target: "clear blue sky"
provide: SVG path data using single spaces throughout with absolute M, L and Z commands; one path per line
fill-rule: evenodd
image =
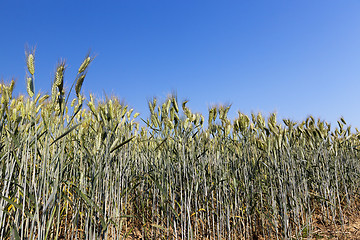
M 68 67 L 65 77 L 66 87 L 70 87 L 78 68 L 89 49 L 98 56 L 91 65 L 83 86 L 83 92 L 87 95 L 91 92 L 102 98 L 104 92 L 124 100 L 144 117 L 148 116 L 147 101 L 153 97 L 164 99 L 173 91 L 177 92 L 179 100 L 190 100 L 188 105 L 193 111 L 205 114 L 212 104 L 232 103 L 232 107 L 229 116 L 234 119 L 238 110 L 247 114 L 260 111 L 265 114 L 276 111 L 280 117 L 302 120 L 310 114 L 334 123 L 342 116 L 354 126 L 360 126 L 360 1 L 311 0 L 293 1 L 252 1 L 172 0 L 66 1 L 36 1 L 0 0 L 0 78 L 10 82 L 12 77 L 17 78 L 16 93 L 25 93 L 25 64 L 24 45 L 36 46 L 35 88 L 44 92 L 50 92 L 50 86 L 58 59 L 66 58 Z

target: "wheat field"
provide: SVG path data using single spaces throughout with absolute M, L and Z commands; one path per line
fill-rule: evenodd
M 201 114 L 192 112 L 186 105 L 187 101 L 179 103 L 176 96 L 170 96 L 163 102 L 158 102 L 156 98 L 149 102 L 150 115 L 144 118 L 114 97 L 102 101 L 82 95 L 81 89 L 86 80 L 87 69 L 95 57 L 87 54 L 68 93 L 64 89 L 65 60 L 58 63 L 51 86 L 51 95 L 37 93 L 35 87 L 35 49 L 26 50 L 27 68 L 26 84 L 28 96 L 12 97 L 15 81 L 0 84 L 1 103 L 0 116 L 0 239 L 313 239 L 326 237 L 318 230 L 318 226 L 337 226 L 342 232 L 339 236 L 346 238 L 346 226 L 359 208 L 360 172 L 360 132 L 349 125 L 341 117 L 336 127 L 310 116 L 304 121 L 296 122 L 288 119 L 278 120 L 274 112 L 265 118 L 261 113 L 248 115 L 239 112 L 236 119 L 228 119 L 229 106 L 218 106 L 210 108 L 207 119 Z M 75 88 L 76 97 L 70 100 L 70 93 Z

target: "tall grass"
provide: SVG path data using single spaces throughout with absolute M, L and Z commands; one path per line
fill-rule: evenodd
M 12 92 L 15 83 L 1 84 L 0 135 L 0 239 L 121 239 L 141 237 L 145 239 L 255 239 L 260 237 L 267 239 L 300 239 L 314 236 L 314 221 L 320 221 L 327 224 L 345 224 L 348 213 L 359 199 L 360 176 L 359 131 L 353 132 L 342 117 L 333 131 L 328 123 L 309 117 L 304 122 L 295 122 L 285 119 L 280 124 L 273 113 L 266 119 L 260 114 L 248 116 L 239 112 L 239 117 L 231 121 L 227 116 L 229 106 L 212 107 L 206 125 L 204 115 L 194 113 L 186 106 L 186 102 L 179 104 L 175 96 L 171 96 L 161 104 L 155 99 L 149 102 L 150 117 L 138 121 L 138 114 L 115 98 L 97 102 L 91 94 L 88 100 L 81 93 L 81 87 L 86 75 L 89 64 L 93 59 L 88 54 L 80 67 L 74 82 L 77 97 L 68 103 L 70 94 L 64 91 L 65 62 L 59 62 L 52 85 L 51 96 L 35 93 L 30 81 L 28 92 L 30 97 L 20 96 L 13 99 Z M 30 78 L 34 79 L 35 67 L 28 62 Z M 35 51 L 27 55 L 34 65 Z

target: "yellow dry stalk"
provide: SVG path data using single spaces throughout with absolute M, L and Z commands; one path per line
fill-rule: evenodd
M 160 125 L 158 125 L 158 120 L 156 115 L 151 115 L 151 122 L 152 122 L 154 127 L 156 128 Z
M 343 117 L 340 118 L 340 119 L 342 123 L 346 125 L 347 124 Z
M 291 121 L 288 119 L 283 119 L 284 124 L 288 127 L 291 127 Z
M 39 112 L 42 107 L 42 105 L 38 105 L 36 108 L 36 114 Z
M 95 150 L 94 148 L 95 152 L 93 153 L 95 153 L 100 150 L 101 144 L 101 135 L 102 135 L 100 131 L 96 136 L 95 145 Z
M 214 108 L 211 108 L 209 111 L 208 123 L 210 126 L 212 122 L 214 117 Z
M 140 126 L 138 122 L 135 122 L 135 130 L 138 131 L 139 131 L 139 128 Z M 134 134 L 137 135 L 137 133 Z
M 168 114 L 170 109 L 171 101 L 171 99 L 168 99 L 166 103 L 166 113 Z
M 68 123 L 70 120 L 70 116 L 69 115 L 65 115 L 65 118 Z
M 61 92 L 63 83 L 64 73 L 66 68 L 65 65 L 65 61 L 60 61 L 58 64 L 55 75 L 55 80 L 54 82 L 57 87 L 58 87 L 60 92 Z
M 141 127 L 140 136 L 142 139 L 146 139 L 147 137 L 147 132 L 148 132 L 145 127 Z
M 31 75 L 34 75 L 35 70 L 34 63 L 34 54 L 32 53 L 28 54 L 27 55 L 27 64 L 28 70 Z
M 274 133 L 276 135 L 278 135 L 279 134 L 278 127 L 275 125 L 272 124 L 274 123 L 268 122 L 268 124 L 270 131 Z
M 86 74 L 83 74 L 79 76 L 76 83 L 75 87 L 76 95 L 79 97 L 82 85 L 85 78 Z
M 28 114 L 30 115 L 34 114 L 35 106 L 36 106 L 34 101 L 30 100 L 29 101 L 29 110 Z
M 70 106 L 73 107 L 74 107 L 77 100 L 75 97 L 71 102 Z
M 54 103 L 56 102 L 58 94 L 57 87 L 55 83 L 53 83 L 51 91 L 51 102 Z
M 231 126 L 230 122 L 227 122 L 225 128 L 225 136 L 228 136 L 229 135 L 231 130 Z
M 85 98 L 85 97 L 80 95 L 80 97 L 78 99 L 78 106 L 79 106 L 84 102 Z
M 187 118 L 184 123 L 184 130 L 187 130 L 189 126 L 189 118 Z
M 241 119 L 239 118 L 237 119 L 235 119 L 233 123 L 233 125 L 234 133 L 238 132 L 242 129 L 240 129 L 240 125 Z
M 271 125 L 276 126 L 277 121 L 276 120 L 276 113 L 272 113 L 269 117 L 268 119 L 268 123 L 273 124 Z
M 173 129 L 174 129 L 174 125 L 172 121 L 170 121 L 167 117 L 165 120 L 165 126 L 167 126 L 170 130 Z
M 92 60 L 90 57 L 91 56 L 87 56 L 84 60 L 80 67 L 79 66 L 78 74 L 80 74 L 84 72 Z
M 258 139 L 256 139 L 256 146 L 261 150 L 266 151 L 267 148 L 265 144 L 262 140 Z
M 224 118 L 227 118 L 227 115 L 229 111 L 231 106 L 227 106 L 224 111 Z
M 125 115 L 127 111 L 128 106 L 124 106 L 126 107 L 123 107 L 121 114 L 120 118 L 121 117 L 122 119 Z
M 241 119 L 241 126 L 244 131 L 248 128 L 250 121 L 249 117 L 247 115 L 243 115 Z
M 306 126 L 309 128 L 313 129 L 315 124 L 315 120 L 314 120 L 313 116 L 310 115 L 306 120 L 305 123 L 306 121 Z
M 315 134 L 321 138 L 319 139 L 324 139 L 324 135 L 323 134 L 320 130 L 321 129 L 316 128 L 314 132 L 314 134 Z
M 130 109 L 127 113 L 127 117 L 129 121 L 130 119 L 130 117 L 134 109 Z
M 173 121 L 175 116 L 175 109 L 173 106 L 170 110 L 170 120 Z
M 257 125 L 261 128 L 259 129 L 263 129 L 265 126 L 265 121 L 261 113 L 259 112 L 257 116 L 256 121 Z
M 192 117 L 193 119 L 192 115 L 194 114 L 192 114 L 190 109 L 184 106 L 183 109 L 184 113 L 187 117 L 188 118 L 192 121 Z
M 60 106 L 61 105 L 57 104 L 55 105 L 55 109 L 54 109 L 56 114 L 58 114 L 56 115 L 60 114 Z
M 15 107 L 17 111 L 21 111 L 20 110 L 23 105 L 23 100 L 22 99 L 18 99 L 17 103 L 16 101 L 16 106 Z
M 21 117 L 24 118 L 25 118 L 26 114 L 26 110 L 24 104 L 23 103 L 19 106 L 21 106 L 20 110 L 21 112 Z
M 15 99 L 11 99 L 10 104 L 10 109 L 13 109 L 15 106 L 16 100 Z
M 16 120 L 17 116 L 17 112 L 16 108 L 13 108 L 12 111 L 11 119 L 14 123 Z
M 61 71 L 56 71 L 55 76 L 55 84 L 56 86 L 60 86 L 62 84 L 63 80 L 63 73 L 62 75 Z
M 94 97 L 93 94 L 90 94 L 90 102 L 95 103 Z
M 107 103 L 110 109 L 110 111 L 113 111 L 114 104 L 112 99 L 109 99 Z
M 108 118 L 107 115 L 104 109 L 100 108 L 99 111 L 100 109 L 99 113 L 101 117 L 100 119 L 102 119 L 102 120 L 105 124 L 107 127 L 108 120 L 107 122 Z
M 325 127 L 324 122 L 320 121 L 320 118 L 318 121 L 318 124 L 317 124 L 320 131 L 322 132 L 326 131 Z
M 175 97 L 172 98 L 172 103 L 174 108 L 177 113 L 179 112 L 179 110 L 177 102 Z
M 253 113 L 251 113 L 252 123 L 255 124 L 256 124 L 257 120 L 256 115 Z
M 110 148 L 111 150 L 116 147 L 114 146 L 117 146 L 119 141 L 119 138 L 116 138 L 114 142 L 112 144 Z
M 248 128 L 250 121 L 247 115 L 243 114 L 240 111 L 238 112 L 239 116 L 237 120 L 235 120 L 234 125 L 234 130 L 236 131 L 241 130 L 239 131 L 243 132 Z
M 180 120 L 180 119 L 177 113 L 174 114 L 174 119 L 176 125 Z
M 11 97 L 12 99 L 12 93 L 14 88 L 15 82 L 12 78 L 9 88 L 10 99 Z
M 168 112 L 166 110 L 166 103 L 163 103 L 161 109 L 161 118 L 162 120 L 167 117 Z
M 182 107 L 184 112 L 186 111 L 184 110 L 188 107 L 186 107 L 186 102 L 187 104 L 188 100 L 184 101 L 183 100 Z
M 154 113 L 154 109 L 152 104 L 150 100 L 148 103 L 148 105 L 152 116 Z
M 253 122 L 251 122 L 250 125 L 250 130 L 252 131 L 256 131 L 257 129 L 255 127 Z
M 275 136 L 276 141 L 276 145 L 275 145 L 277 149 L 281 149 L 282 145 L 282 134 L 281 133 Z
M 220 120 L 224 120 L 226 116 L 226 111 L 224 107 L 222 106 L 220 106 L 218 110 L 219 112 L 219 118 Z
M 33 79 L 31 77 L 27 77 L 27 91 L 30 97 L 33 97 L 34 95 L 34 88 Z
M 200 115 L 198 114 L 193 114 L 193 121 L 192 122 L 197 126 L 199 124 L 200 120 Z
M 110 110 L 108 110 L 110 118 L 110 119 L 114 119 L 116 116 L 116 108 L 115 111 L 113 106 L 109 104 L 108 109 Z
M 204 118 L 203 115 L 199 114 L 197 114 L 196 125 L 200 125 L 202 127 L 204 122 Z
M 213 121 L 215 121 L 217 117 L 218 113 L 218 111 L 217 107 L 213 107 Z
M 87 103 L 89 104 L 88 105 L 91 111 L 95 114 L 96 114 L 96 110 L 93 102 L 91 101 Z
M 197 115 L 195 114 L 191 114 L 190 122 L 191 120 L 191 122 L 195 122 L 196 120 Z
M 141 113 L 136 112 L 133 117 L 133 119 L 137 118 L 140 114 Z
M 348 139 L 351 135 L 351 126 L 350 126 L 346 129 L 346 132 L 345 136 L 348 136 Z
M 29 99 L 28 99 L 25 104 L 25 116 L 27 116 L 29 114 L 30 110 L 30 103 Z
M 40 99 L 41 95 L 42 94 L 38 93 L 35 98 L 34 101 L 36 105 L 39 99 Z
M 82 117 L 80 118 L 87 119 L 87 112 L 84 108 L 79 115 Z
M 50 97 L 49 96 L 49 95 L 46 94 L 42 96 L 39 100 L 39 104 L 41 104 Z

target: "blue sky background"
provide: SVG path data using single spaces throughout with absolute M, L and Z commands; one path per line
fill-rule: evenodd
M 276 110 L 279 117 L 302 121 L 309 114 L 334 123 L 342 116 L 354 126 L 360 127 L 360 2 L 356 0 L 340 1 L 328 0 L 276 1 L 259 0 L 247 1 L 150 0 L 104 1 L 36 1 L 0 0 L 0 78 L 7 82 L 13 77 L 17 79 L 16 94 L 25 92 L 25 65 L 24 45 L 36 46 L 35 65 L 35 88 L 44 92 L 49 92 L 57 61 L 61 58 L 66 59 L 68 67 L 65 77 L 66 86 L 70 88 L 78 68 L 89 49 L 97 56 L 91 65 L 82 90 L 87 96 L 90 92 L 101 98 L 105 94 L 118 96 L 146 118 L 148 114 L 147 101 L 153 97 L 162 99 L 175 90 L 180 100 L 190 99 L 188 105 L 193 111 L 205 114 L 212 104 L 233 104 L 229 116 L 234 119 L 238 110 L 247 114 L 260 111 L 266 115 Z

